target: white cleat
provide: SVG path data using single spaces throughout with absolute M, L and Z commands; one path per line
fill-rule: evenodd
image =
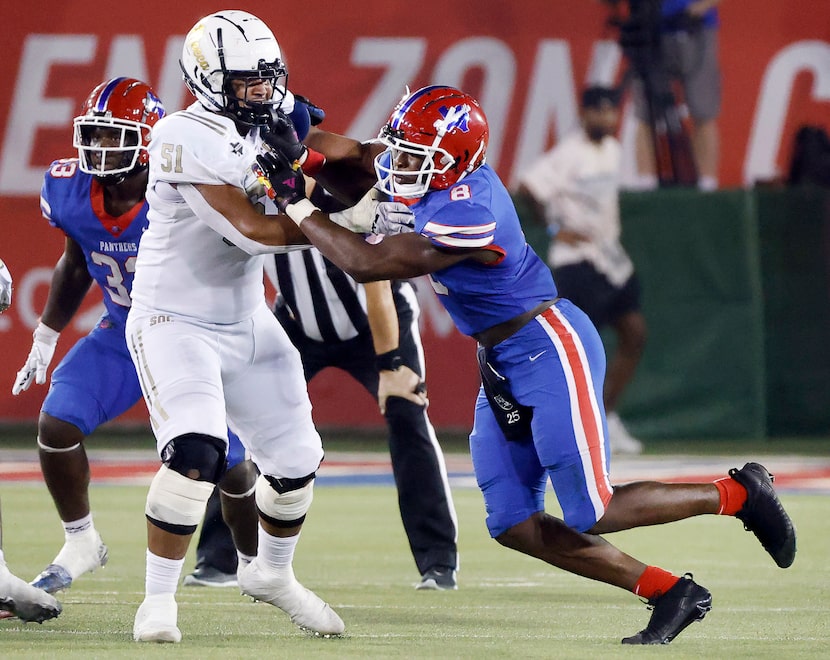
M 158 594 L 150 596 L 146 596 L 138 610 L 134 621 L 133 637 L 135 641 L 142 642 L 177 643 L 181 641 L 182 635 L 177 625 L 177 604 L 173 594 Z
M 61 613 L 62 607 L 54 597 L 42 590 L 32 586 L 10 572 L 4 562 L 0 562 L 0 610 L 10 612 L 24 622 L 34 622 L 41 623 L 46 620 L 56 617 Z
M 272 604 L 287 613 L 293 623 L 302 629 L 321 636 L 341 635 L 345 630 L 345 624 L 333 609 L 315 594 L 301 585 L 296 579 L 290 569 L 285 573 L 278 573 L 265 569 L 255 560 L 238 572 L 238 582 L 242 594 L 250 596 L 256 600 Z
M 100 535 L 94 530 L 90 530 L 89 534 L 83 534 L 66 541 L 64 545 L 52 563 L 43 570 L 31 583 L 35 587 L 42 589 L 48 593 L 52 593 L 69 588 L 75 579 L 88 572 L 92 572 L 106 564 L 108 560 L 108 548 L 103 542 Z
M 643 445 L 641 441 L 631 435 L 616 412 L 608 412 L 606 418 L 609 437 L 609 442 L 612 454 L 638 455 L 642 453 L 643 449 Z

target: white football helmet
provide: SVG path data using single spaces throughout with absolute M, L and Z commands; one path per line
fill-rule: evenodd
M 273 110 L 280 107 L 287 90 L 287 70 L 282 60 L 279 44 L 268 26 L 254 15 L 240 10 L 225 10 L 201 18 L 185 37 L 180 64 L 186 86 L 204 107 L 213 112 L 228 113 L 237 121 L 247 126 L 262 125 L 270 122 Z M 271 82 L 274 90 L 272 98 L 266 102 L 244 103 L 233 95 L 230 85 L 232 79 L 265 80 Z

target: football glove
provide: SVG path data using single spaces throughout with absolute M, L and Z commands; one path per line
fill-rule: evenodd
M 415 221 L 415 217 L 411 210 L 404 204 L 397 202 L 380 202 L 375 209 L 375 215 L 371 230 L 372 234 L 393 235 L 414 232 Z
M 262 136 L 264 142 L 273 149 L 285 155 L 287 159 L 293 162 L 298 162 L 301 166 L 307 154 L 308 149 L 299 139 L 293 124 L 288 116 L 281 111 L 277 111 L 276 116 L 267 131 L 263 131 Z
M 39 322 L 33 333 L 33 344 L 25 364 L 17 374 L 11 393 L 15 396 L 29 388 L 33 380 L 38 384 L 44 384 L 46 380 L 46 373 L 53 356 L 60 333 Z
M 378 191 L 372 188 L 368 193 L 361 198 L 354 206 L 335 212 L 329 214 L 330 220 L 336 224 L 356 233 L 371 233 L 375 220 L 375 213 L 379 203 L 376 197 Z
M 13 288 L 12 283 L 12 278 L 9 270 L 5 265 L 1 259 L 0 262 L 0 314 L 11 306 Z
M 268 195 L 283 213 L 288 205 L 296 203 L 306 198 L 305 187 L 305 181 L 302 169 L 295 162 L 290 162 L 284 153 L 276 151 L 268 151 L 256 157 L 258 169 L 258 178 L 265 186 Z
M 392 235 L 414 231 L 414 215 L 403 203 L 378 201 L 378 197 L 384 195 L 376 189 L 371 189 L 357 204 L 342 211 L 334 212 L 329 215 L 332 222 L 357 233 Z
M 290 161 L 298 167 L 302 167 L 306 173 L 312 176 L 318 172 L 325 163 L 325 156 L 309 148 L 300 141 L 294 126 L 289 117 L 281 111 L 277 111 L 276 116 L 267 131 L 263 131 L 262 136 L 263 141 L 272 149 L 281 153 Z

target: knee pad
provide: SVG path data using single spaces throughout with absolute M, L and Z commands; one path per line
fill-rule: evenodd
M 313 499 L 313 487 L 315 472 L 299 479 L 279 479 L 274 477 L 261 475 L 257 478 L 255 497 L 258 511 L 261 517 L 274 526 L 285 528 L 293 527 L 302 524 Z
M 226 444 L 225 440 L 198 433 L 192 433 L 176 437 L 165 446 L 161 454 L 161 461 L 173 471 L 189 479 L 217 484 L 225 472 L 226 464 Z
M 173 470 L 166 465 L 162 465 L 151 483 L 146 502 L 145 515 L 151 523 L 164 530 L 177 535 L 186 535 L 193 534 L 204 515 L 206 503 L 214 489 L 214 483 L 191 479 Z

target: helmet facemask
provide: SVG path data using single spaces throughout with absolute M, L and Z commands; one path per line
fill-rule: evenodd
M 120 77 L 103 82 L 94 88 L 84 103 L 80 115 L 73 119 L 73 145 L 78 151 L 79 167 L 82 172 L 93 175 L 106 183 L 118 183 L 127 177 L 146 170 L 149 162 L 148 146 L 153 125 L 165 115 L 165 110 L 159 99 L 148 85 L 136 79 Z
M 441 136 L 437 136 L 433 144 L 428 146 L 406 140 L 400 130 L 396 131 L 386 124 L 379 137 L 380 142 L 388 148 L 375 158 L 375 168 L 378 179 L 378 187 L 384 192 L 390 195 L 403 198 L 419 198 L 429 191 L 434 176 L 444 174 L 454 166 L 456 161 L 446 150 L 440 147 Z M 397 157 L 401 152 L 422 160 L 418 170 L 406 170 L 396 169 Z
M 224 74 L 223 92 L 225 100 L 225 110 L 238 123 L 246 127 L 263 126 L 271 125 L 275 116 L 285 97 L 287 88 L 287 72 L 280 61 L 268 65 L 260 59 L 257 71 L 234 72 L 230 71 Z M 257 100 L 249 99 L 249 89 L 264 83 L 270 85 L 272 92 L 271 97 L 265 100 Z M 243 84 L 235 92 L 234 87 L 235 80 Z
M 420 197 L 433 190 L 445 190 L 455 185 L 484 163 L 489 131 L 486 119 L 477 101 L 469 95 L 451 87 L 435 85 L 425 87 L 411 93 L 407 92 L 392 112 L 388 121 L 377 138 L 388 149 L 375 159 L 375 168 L 379 187 L 390 195 L 407 198 Z
M 142 153 L 148 153 L 143 136 L 149 133 L 150 126 L 142 123 L 98 115 L 83 115 L 73 119 L 73 145 L 79 152 L 79 166 L 81 171 L 102 178 L 116 177 L 121 180 L 132 173 L 147 168 L 146 157 L 144 164 L 140 163 Z

